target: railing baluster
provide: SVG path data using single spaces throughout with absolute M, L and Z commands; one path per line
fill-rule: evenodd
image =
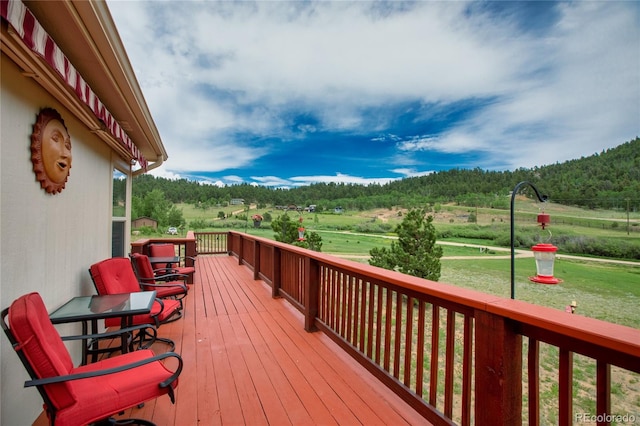
M 367 301 L 367 289 L 368 283 L 358 278 L 357 279 L 361 283 L 360 290 L 360 296 L 361 300 L 360 304 L 359 321 L 359 342 L 358 347 L 361 352 L 365 351 L 366 325 Z
M 611 413 L 611 404 L 610 400 L 611 394 L 611 368 L 610 364 L 600 361 L 597 362 L 596 385 L 596 397 L 597 425 L 600 426 L 608 425 L 611 423 L 607 419 L 607 415 Z
M 340 324 L 338 333 L 344 337 L 347 326 L 348 316 L 347 317 L 348 307 L 347 301 L 348 297 L 348 293 L 350 278 L 342 281 L 341 284 L 341 302 L 339 308 L 341 313 Z
M 416 366 L 416 393 L 423 398 L 424 363 L 424 355 L 425 347 L 424 349 L 425 337 L 425 301 L 419 300 L 418 314 L 417 335 L 417 343 Z
M 468 315 L 464 315 L 464 331 L 463 335 L 464 343 L 463 351 L 462 394 L 462 401 L 461 424 L 466 426 L 471 424 L 471 406 L 472 394 L 471 396 L 472 382 L 473 356 L 473 318 Z
M 452 418 L 453 402 L 454 363 L 455 359 L 455 312 L 450 309 L 447 309 L 447 321 L 445 361 L 445 406 L 444 413 L 448 418 Z
M 432 309 L 432 327 L 430 363 L 430 379 L 429 402 L 432 406 L 437 407 L 437 387 L 438 383 L 439 359 L 439 325 L 440 319 L 439 306 L 433 304 Z
M 384 347 L 384 359 L 383 366 L 384 370 L 389 371 L 390 363 L 390 355 L 391 337 L 392 315 L 392 293 L 391 289 L 387 287 L 386 292 L 385 326 Z
M 570 351 L 564 348 L 560 348 L 559 357 L 559 426 L 568 426 L 573 424 L 572 402 L 573 398 L 573 352 Z
M 529 338 L 528 346 L 528 367 L 527 371 L 528 377 L 528 394 L 529 426 L 538 426 L 540 422 L 539 405 L 539 341 L 533 338 Z
M 351 277 L 348 281 L 347 290 L 348 290 L 347 305 L 347 318 L 345 319 L 347 327 L 346 340 L 352 343 L 352 329 L 353 331 L 352 323 L 352 319 L 354 314 L 353 305 L 354 296 L 353 295 L 354 289 L 353 280 Z
M 369 294 L 368 311 L 367 334 L 366 354 L 368 358 L 372 358 L 372 352 L 374 336 L 374 303 L 375 293 L 374 284 L 370 282 L 369 285 Z
M 375 352 L 375 356 L 374 360 L 376 364 L 380 365 L 381 351 L 382 322 L 383 313 L 382 309 L 383 303 L 383 286 L 378 284 L 377 289 L 377 301 L 376 310 L 377 314 L 376 323 L 376 337 Z
M 359 326 L 360 299 L 360 281 L 356 278 L 354 278 L 354 285 L 353 306 L 353 310 L 352 327 L 353 333 L 351 343 L 355 346 L 357 346 L 360 331 Z
M 407 387 L 411 387 L 411 376 L 412 370 L 411 366 L 412 354 L 413 325 L 413 307 L 414 299 L 411 297 L 407 297 L 406 314 L 405 339 L 404 362 L 404 383 Z
M 395 327 L 394 342 L 393 365 L 393 375 L 397 380 L 399 377 L 400 357 L 400 353 L 402 330 L 402 295 L 400 292 L 396 292 L 395 313 Z

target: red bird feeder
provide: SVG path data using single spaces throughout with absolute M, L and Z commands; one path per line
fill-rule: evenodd
M 303 241 L 305 240 L 304 236 L 305 228 L 302 226 L 303 218 L 304 217 L 300 216 L 299 221 L 300 225 L 298 228 L 298 234 L 299 236 L 298 241 Z
M 554 277 L 554 264 L 557 248 L 551 244 L 544 244 L 540 243 L 532 247 L 536 263 L 537 273 L 536 277 L 529 277 L 529 280 L 536 283 L 547 284 L 557 284 L 563 281 Z

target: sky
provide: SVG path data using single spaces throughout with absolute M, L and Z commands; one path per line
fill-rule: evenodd
M 150 173 L 167 178 L 183 178 L 218 185 L 246 183 L 285 189 L 320 182 L 377 184 L 454 168 L 502 171 L 548 165 L 589 156 L 640 136 L 640 1 L 509 2 L 461 1 L 176 1 L 108 0 L 108 5 L 168 155 L 168 161 Z

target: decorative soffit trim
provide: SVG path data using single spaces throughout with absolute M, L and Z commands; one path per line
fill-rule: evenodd
M 14 29 L 28 48 L 44 59 L 57 73 L 75 93 L 82 102 L 90 108 L 98 119 L 103 122 L 109 133 L 119 141 L 139 164 L 142 169 L 147 169 L 147 161 L 138 148 L 93 91 L 53 40 L 46 32 L 26 6 L 19 0 L 0 0 L 0 14 Z

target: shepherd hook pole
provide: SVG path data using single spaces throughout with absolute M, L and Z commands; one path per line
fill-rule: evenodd
M 540 202 L 546 202 L 548 198 L 546 195 L 541 195 L 536 187 L 531 183 L 527 181 L 522 181 L 515 186 L 512 192 L 510 208 L 510 234 L 511 256 L 511 299 L 515 299 L 515 259 L 514 236 L 514 204 L 516 195 L 519 189 L 524 185 L 529 185 L 534 191 L 537 197 Z

